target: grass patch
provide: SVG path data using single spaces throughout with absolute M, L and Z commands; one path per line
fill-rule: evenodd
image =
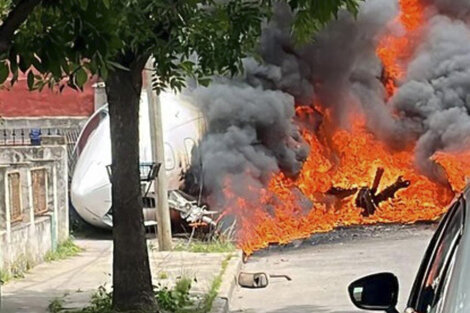
M 177 281 L 175 287 L 171 289 L 165 287 L 157 286 L 155 290 L 155 297 L 162 313 L 193 313 L 198 312 L 194 307 L 194 300 L 191 298 L 190 293 L 192 283 L 192 279 L 184 277 Z M 74 310 L 69 310 L 64 307 L 65 303 L 64 298 L 53 299 L 48 306 L 49 313 L 112 313 L 112 292 L 108 292 L 104 286 L 100 286 L 96 292 L 92 296 L 90 303 L 90 305 L 82 309 Z
M 158 273 L 157 278 L 161 280 L 169 279 L 168 278 L 169 276 L 167 272 L 163 271 L 162 271 Z
M 233 252 L 236 250 L 236 246 L 232 242 L 228 241 L 212 240 L 207 242 L 199 241 L 194 241 L 189 244 L 178 244 L 174 247 L 174 251 L 185 251 L 197 253 L 222 253 Z
M 100 286 L 95 294 L 92 295 L 91 302 L 90 306 L 86 307 L 81 310 L 64 312 L 65 313 L 112 313 L 112 293 L 107 291 L 104 286 Z
M 90 305 L 82 309 L 74 310 L 69 310 L 64 307 L 65 303 L 64 297 L 68 295 L 65 295 L 61 298 L 57 298 L 51 301 L 48 307 L 48 312 L 51 313 L 112 313 L 112 294 L 106 291 L 106 289 L 104 286 L 100 286 L 96 292 L 92 295 Z
M 57 298 L 53 300 L 52 300 L 48 306 L 48 312 L 53 313 L 59 313 L 63 311 L 64 302 L 63 298 Z
M 163 312 L 182 313 L 186 313 L 195 312 L 194 304 L 194 300 L 190 297 L 190 292 L 193 280 L 187 277 L 183 277 L 177 281 L 173 289 L 169 289 L 166 287 L 157 286 L 155 293 L 157 302 L 160 308 Z
M 54 251 L 48 251 L 45 256 L 45 261 L 48 262 L 60 260 L 65 259 L 69 257 L 75 256 L 84 250 L 78 246 L 74 243 L 72 239 L 67 239 L 67 240 L 58 245 L 56 250 Z
M 207 294 L 206 294 L 198 311 L 198 313 L 206 313 L 210 311 L 213 305 L 214 301 L 218 294 L 222 281 L 223 276 L 225 273 L 230 260 L 234 256 L 232 255 L 228 255 L 224 260 L 222 263 L 222 267 L 220 272 L 218 276 L 214 279 L 211 285 L 211 287 Z
M 25 255 L 20 255 L 13 263 L 8 266 L 7 265 L 7 270 L 0 270 L 0 280 L 4 283 L 6 283 L 14 279 L 19 279 L 24 278 L 26 273 L 33 267 L 33 263 L 29 257 Z
M 2 283 L 6 283 L 12 279 L 12 276 L 6 271 L 0 271 L 0 280 Z
M 155 289 L 155 298 L 162 313 L 208 313 L 212 308 L 214 302 L 217 296 L 222 283 L 222 278 L 233 255 L 231 253 L 223 260 L 220 272 L 215 278 L 212 283 L 209 291 L 196 303 L 195 298 L 191 296 L 190 292 L 192 287 L 193 279 L 183 277 L 177 281 L 174 288 L 163 287 L 159 284 Z M 112 292 L 107 292 L 104 286 L 98 288 L 97 292 L 93 295 L 89 306 L 79 310 L 66 310 L 64 307 L 64 299 L 56 299 L 51 302 L 48 308 L 50 313 L 112 313 Z

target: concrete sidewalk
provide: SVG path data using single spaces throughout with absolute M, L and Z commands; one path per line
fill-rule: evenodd
M 11 281 L 2 288 L 2 313 L 46 313 L 48 307 L 52 300 L 59 298 L 65 298 L 65 307 L 82 307 L 87 304 L 92 293 L 101 285 L 111 286 L 112 258 L 112 240 L 75 240 L 76 244 L 85 249 L 80 255 L 64 260 L 39 265 L 26 275 L 24 279 Z M 219 253 L 161 252 L 150 249 L 150 259 L 154 283 L 168 286 L 172 286 L 177 279 L 181 277 L 196 278 L 191 292 L 205 294 L 210 288 L 214 279 L 219 275 L 222 268 L 222 264 L 229 254 Z M 231 253 L 236 255 L 229 263 L 221 290 L 224 295 L 233 288 L 233 277 L 237 275 L 237 271 L 241 260 L 241 255 L 237 253 Z M 150 240 L 149 247 L 156 246 L 156 241 Z

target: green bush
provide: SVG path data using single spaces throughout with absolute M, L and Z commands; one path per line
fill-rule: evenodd
M 55 251 L 48 251 L 45 256 L 45 261 L 48 262 L 60 260 L 70 257 L 74 256 L 83 251 L 83 249 L 78 246 L 74 243 L 72 239 L 67 239 L 67 240 L 58 245 Z
M 194 304 L 194 301 L 190 298 L 190 293 L 192 282 L 192 280 L 188 278 L 180 278 L 173 289 L 169 289 L 166 287 L 157 286 L 155 294 L 157 302 L 162 310 L 167 312 L 176 313 L 180 313 L 187 312 L 188 308 Z
M 170 289 L 166 287 L 157 286 L 155 290 L 155 296 L 160 308 L 162 312 L 175 313 L 184 313 L 195 312 L 190 308 L 195 302 L 191 299 L 190 294 L 192 280 L 188 278 L 181 278 L 176 284 L 174 288 Z M 75 310 L 71 311 L 64 308 L 64 299 L 56 299 L 51 302 L 49 306 L 49 313 L 112 313 L 112 292 L 108 292 L 104 286 L 100 286 L 95 294 L 93 295 L 89 306 L 79 310 Z
M 92 297 L 90 306 L 87 307 L 75 313 L 111 313 L 112 311 L 112 294 L 111 292 L 107 292 L 105 287 L 104 286 L 100 286 L 97 291 Z M 75 312 L 71 312 L 69 313 L 73 313 Z
M 192 241 L 189 245 L 185 244 L 179 244 L 174 247 L 174 251 L 185 251 L 197 253 L 221 253 L 234 252 L 236 249 L 235 245 L 230 241 L 216 240 L 211 240 L 209 241 Z

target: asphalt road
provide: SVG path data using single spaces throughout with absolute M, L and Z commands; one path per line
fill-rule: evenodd
M 285 274 L 291 276 L 292 282 L 282 279 L 272 278 L 268 287 L 264 289 L 243 289 L 239 287 L 235 290 L 230 306 L 231 312 L 268 313 L 339 313 L 360 312 L 350 302 L 347 292 L 347 287 L 351 281 L 371 273 L 386 271 L 395 273 L 400 281 L 399 312 L 404 310 L 410 289 L 425 249 L 437 225 L 422 224 L 413 226 L 398 225 L 359 227 L 339 230 L 333 233 L 314 236 L 302 242 L 296 242 L 286 247 L 271 247 L 252 256 L 244 266 L 243 272 L 265 272 L 269 274 Z

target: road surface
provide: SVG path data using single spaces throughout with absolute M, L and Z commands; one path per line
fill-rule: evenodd
M 272 278 L 268 287 L 264 289 L 243 289 L 239 287 L 235 290 L 230 306 L 231 312 L 262 313 L 341 313 L 360 312 L 351 304 L 347 292 L 347 285 L 355 279 L 371 273 L 386 271 L 394 272 L 400 280 L 399 312 L 404 310 L 410 289 L 425 249 L 437 225 L 422 224 L 414 226 L 397 225 L 357 227 L 339 230 L 333 233 L 313 236 L 309 239 L 302 242 L 297 242 L 285 247 L 274 247 L 257 253 L 249 259 L 242 269 L 246 272 L 266 272 L 270 274 L 285 274 L 291 277 L 292 281 Z

